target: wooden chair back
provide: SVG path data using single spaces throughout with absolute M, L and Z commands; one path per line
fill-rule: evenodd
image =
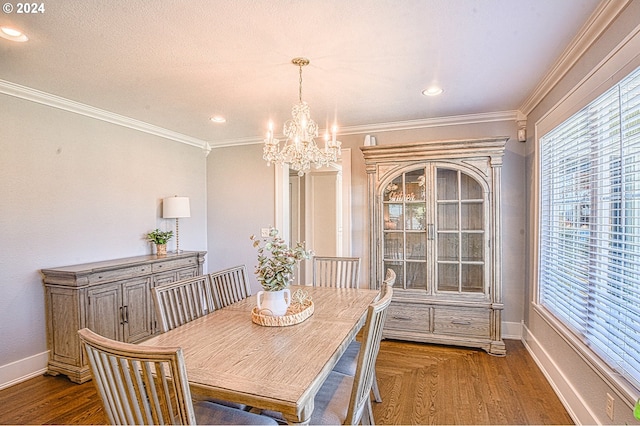
M 317 256 L 313 258 L 313 286 L 345 288 L 358 288 L 359 284 L 360 257 L 319 257 Z
M 196 424 L 196 420 L 185 368 L 182 350 L 177 347 L 148 347 L 114 341 L 101 336 L 86 328 L 78 331 L 82 344 L 85 349 L 96 386 L 110 423 L 115 425 L 170 424 Z
M 356 371 L 354 378 L 351 396 L 347 412 L 347 417 L 344 424 L 359 424 L 362 419 L 363 413 L 367 413 L 368 417 L 365 424 L 373 424 L 372 417 L 370 395 L 375 377 L 375 363 L 378 355 L 387 309 L 391 302 L 393 291 L 392 286 L 384 285 L 382 291 L 382 297 L 377 301 L 369 306 L 365 325 L 363 328 L 362 345 L 360 349 Z
M 395 283 L 397 276 L 396 272 L 392 269 L 388 268 L 385 275 L 385 279 L 383 281 L 383 286 L 386 285 L 393 287 Z
M 221 308 L 237 302 L 246 298 L 252 295 L 251 290 L 246 271 L 245 265 L 241 265 L 219 271 L 209 274 L 211 290 L 216 308 Z
M 213 298 L 208 289 L 209 285 L 209 277 L 202 275 L 155 287 L 152 290 L 152 292 L 155 304 L 157 317 L 163 331 L 165 332 L 205 315 L 214 310 Z

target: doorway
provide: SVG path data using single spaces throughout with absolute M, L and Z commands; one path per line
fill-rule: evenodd
M 304 241 L 307 248 L 313 250 L 315 255 L 324 256 L 351 256 L 351 149 L 343 149 L 339 161 L 328 166 L 308 171 L 304 176 L 300 177 L 295 172 L 288 175 L 288 182 L 282 179 L 287 188 L 282 188 L 283 192 L 288 192 L 288 207 L 281 203 L 277 204 L 289 209 L 287 213 L 279 215 L 284 219 L 287 215 L 290 222 L 281 224 L 288 232 L 290 244 L 294 244 L 299 241 Z M 300 268 L 296 276 L 295 284 L 312 282 L 312 261 L 308 260 L 300 263 Z

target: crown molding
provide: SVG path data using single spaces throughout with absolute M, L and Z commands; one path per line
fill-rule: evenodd
M 205 141 L 147 123 L 41 91 L 4 80 L 0 80 L 0 92 L 12 96 L 96 119 L 157 136 L 203 149 L 206 157 L 213 148 L 218 148 L 244 145 L 263 144 L 263 138 L 253 137 L 225 140 L 217 142 Z M 522 114 L 518 111 L 503 111 L 498 112 L 442 117 L 382 123 L 347 127 L 341 128 L 340 135 L 347 135 L 411 130 L 438 127 L 463 125 L 503 121 L 515 121 Z
M 441 117 L 424 119 L 402 121 L 345 127 L 340 127 L 340 136 L 349 135 L 411 130 L 438 127 L 474 124 L 503 121 L 516 121 L 521 115 L 520 111 L 506 111 L 465 115 Z M 243 145 L 261 144 L 265 142 L 262 138 L 251 137 L 246 138 L 227 140 L 211 143 L 211 148 L 219 148 Z
M 207 154 L 210 149 L 208 142 L 157 126 L 114 113 L 31 88 L 0 79 L 0 93 L 63 110 L 107 122 L 157 136 L 167 139 L 203 149 Z
M 633 0 L 602 0 L 591 16 L 561 55 L 553 66 L 525 101 L 519 109 L 526 117 L 558 83 L 568 72 L 627 6 Z

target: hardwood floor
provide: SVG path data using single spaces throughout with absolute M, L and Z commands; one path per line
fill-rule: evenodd
M 476 425 L 573 424 L 572 420 L 540 370 L 519 340 L 506 340 L 507 354 L 504 358 L 492 356 L 481 350 L 394 341 L 383 341 L 376 366 L 376 371 L 383 403 L 373 404 L 375 422 L 379 424 L 457 424 Z
M 395 341 L 383 341 L 377 363 L 377 374 L 383 402 L 373 404 L 375 420 L 379 424 L 572 424 L 574 423 L 520 341 L 507 340 L 507 357 L 495 357 L 478 350 Z M 78 386 L 64 377 L 41 376 L 0 391 L 0 424 L 103 424 L 107 422 L 92 381 Z

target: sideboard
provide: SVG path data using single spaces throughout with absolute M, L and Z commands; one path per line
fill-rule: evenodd
M 91 374 L 77 334 L 78 330 L 86 327 L 101 335 L 115 340 L 134 343 L 141 341 L 160 331 L 156 324 L 151 288 L 155 286 L 202 274 L 203 265 L 206 251 L 184 251 L 179 253 L 169 253 L 165 256 L 147 255 L 41 270 L 45 291 L 46 324 L 47 344 L 49 351 L 48 373 L 53 375 L 64 374 L 73 382 L 82 383 L 90 379 Z

